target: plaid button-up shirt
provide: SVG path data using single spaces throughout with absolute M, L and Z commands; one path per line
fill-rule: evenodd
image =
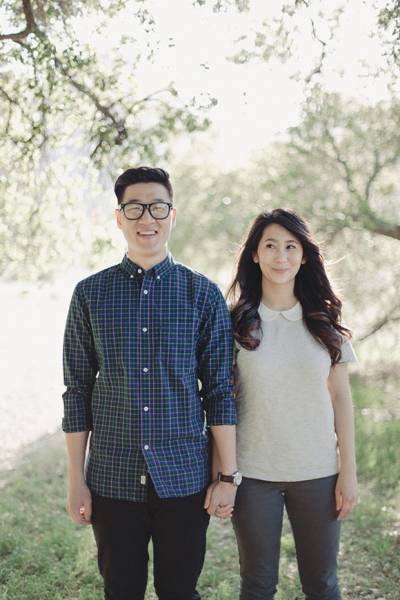
M 223 296 L 216 285 L 203 276 L 174 261 L 170 256 L 146 272 L 125 256 L 120 264 L 102 271 L 79 282 L 74 291 L 67 319 L 64 341 L 64 377 L 65 381 L 63 431 L 68 432 L 91 431 L 86 477 L 90 489 L 102 496 L 145 502 L 147 494 L 147 476 L 149 472 L 159 497 L 186 496 L 200 491 L 209 481 L 208 435 L 205 426 L 205 416 L 207 425 L 235 424 L 236 416 L 231 379 L 232 341 L 230 318 Z

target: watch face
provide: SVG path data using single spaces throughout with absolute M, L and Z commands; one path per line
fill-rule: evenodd
M 238 472 L 234 474 L 234 483 L 237 487 L 238 486 L 241 484 L 242 480 L 242 474 L 239 472 Z

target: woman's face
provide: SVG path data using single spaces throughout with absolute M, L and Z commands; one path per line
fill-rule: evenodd
M 269 282 L 276 285 L 282 285 L 290 283 L 294 284 L 294 279 L 300 268 L 306 261 L 303 255 L 303 248 L 299 240 L 289 231 L 280 225 L 276 224 L 271 224 L 265 228 L 257 249 L 253 256 L 254 262 L 259 264 L 264 279 Z

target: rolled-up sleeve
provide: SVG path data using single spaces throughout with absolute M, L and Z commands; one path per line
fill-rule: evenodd
M 233 359 L 233 339 L 230 315 L 224 299 L 219 289 L 215 286 L 212 303 L 207 310 L 208 314 L 200 334 L 198 346 L 198 376 L 202 385 L 202 394 L 206 416 L 207 426 L 236 424 L 236 409 L 233 391 L 232 371 Z
M 91 404 L 93 387 L 98 370 L 98 366 L 89 314 L 85 301 L 83 293 L 78 284 L 74 290 L 67 318 L 64 336 L 63 358 L 64 382 L 66 389 L 63 395 L 64 407 L 64 415 L 62 423 L 62 427 L 65 433 L 92 430 L 92 417 Z

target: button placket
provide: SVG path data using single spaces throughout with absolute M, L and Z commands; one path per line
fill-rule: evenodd
M 140 361 L 140 386 L 141 390 L 140 397 L 141 431 L 142 448 L 146 458 L 151 447 L 151 422 L 149 414 L 150 410 L 149 404 L 150 398 L 149 394 L 152 382 L 152 360 L 150 344 L 151 338 L 148 334 L 148 329 L 150 321 L 151 307 L 149 300 L 152 287 L 152 276 L 145 272 L 142 284 L 142 292 L 140 302 L 140 321 L 138 325 L 138 329 L 141 340 L 140 346 L 141 350 L 139 359 Z

